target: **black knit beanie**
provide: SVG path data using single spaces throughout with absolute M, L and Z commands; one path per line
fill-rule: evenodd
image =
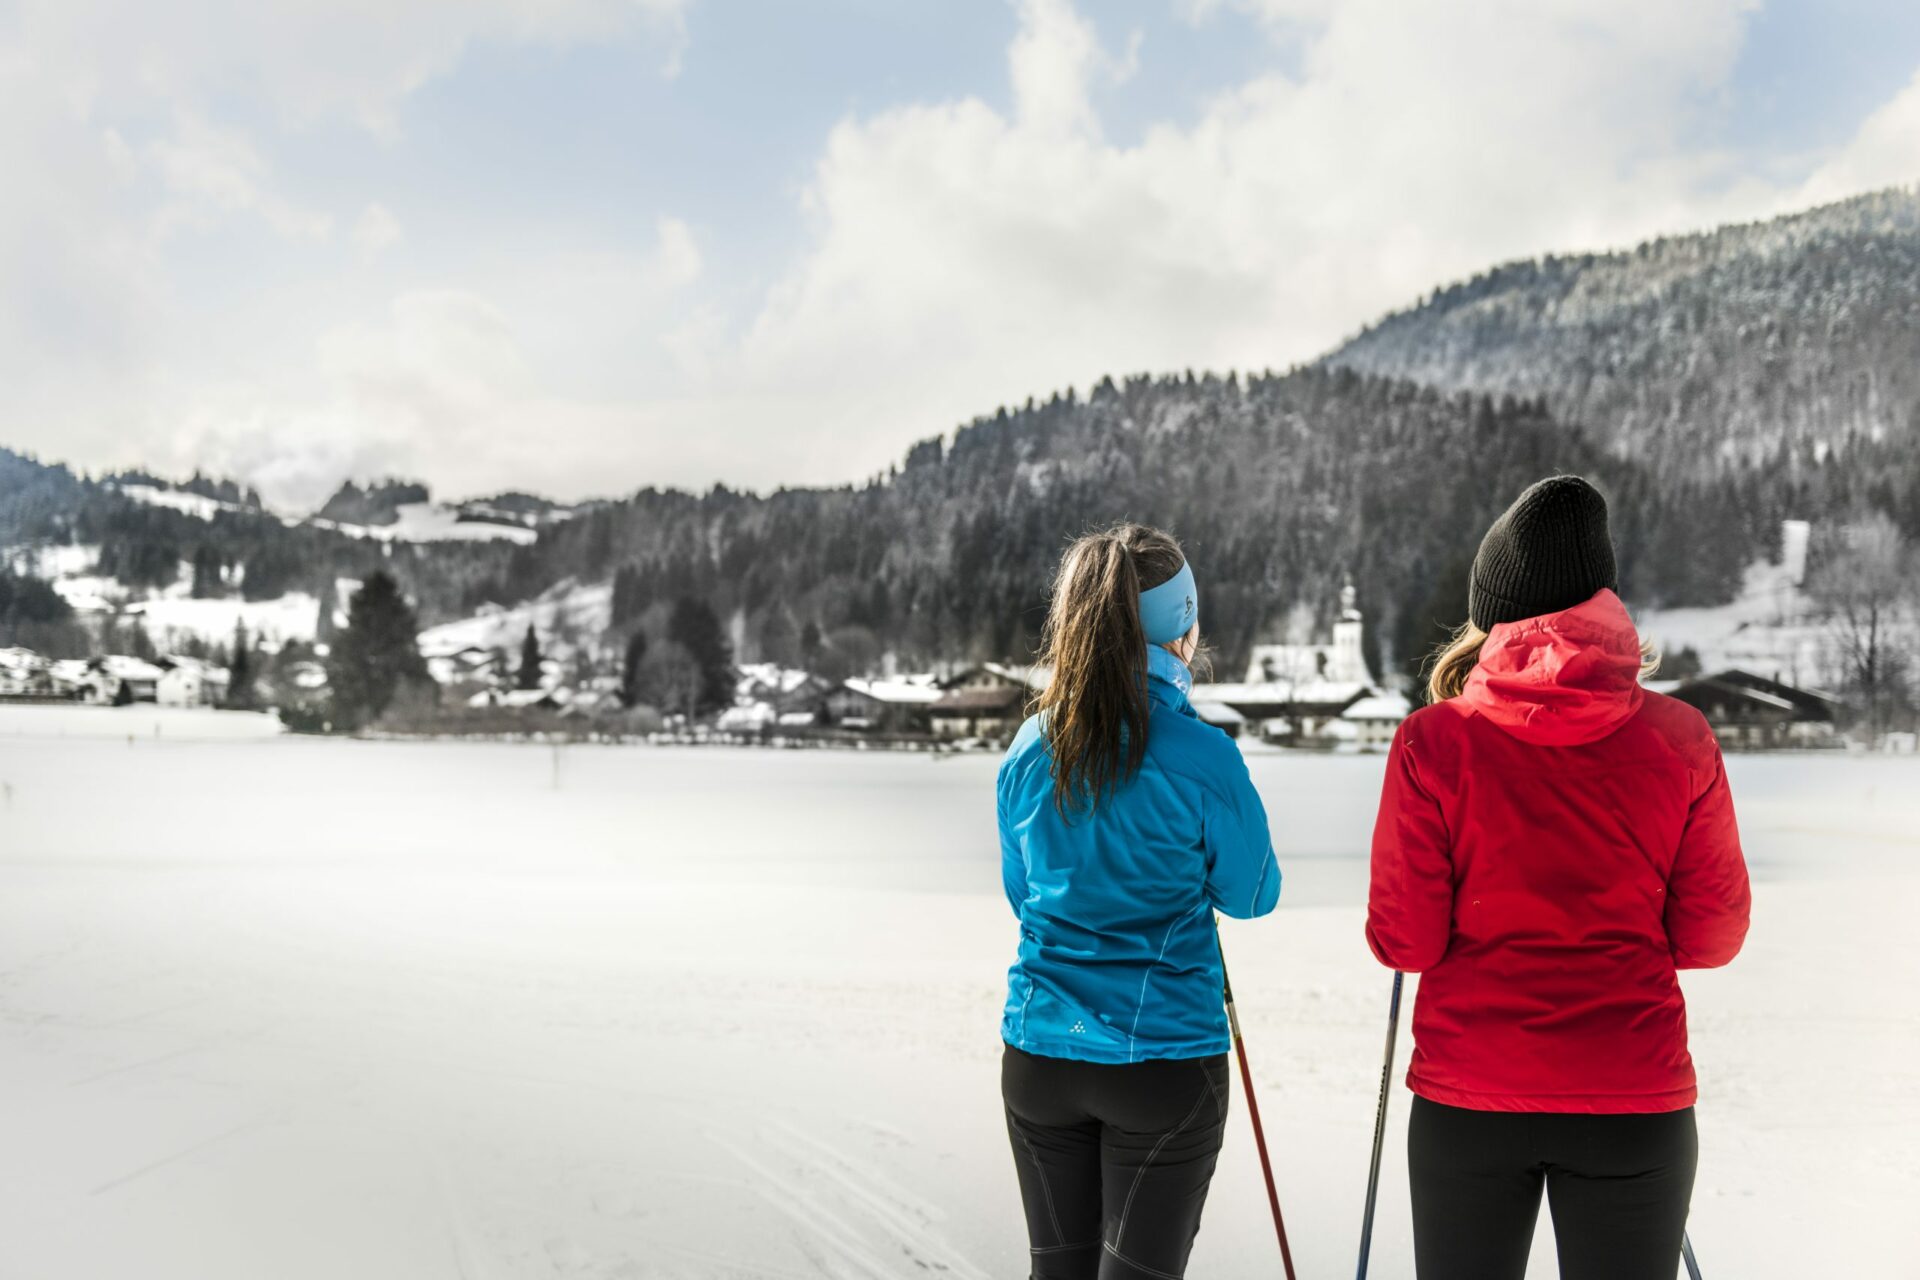
M 1585 601 L 1603 588 L 1617 589 L 1617 573 L 1604 496 L 1584 479 L 1560 474 L 1540 481 L 1527 488 L 1487 531 L 1473 562 L 1469 590 L 1469 618 L 1480 629 L 1570 608 Z

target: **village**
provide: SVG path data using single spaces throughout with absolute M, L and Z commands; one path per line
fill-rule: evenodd
M 999 748 L 1009 741 L 1049 679 L 1043 666 L 998 662 L 954 664 L 935 670 L 831 678 L 770 662 L 733 664 L 731 705 L 673 713 L 638 700 L 619 676 L 541 654 L 539 636 L 530 625 L 517 665 L 498 647 L 422 640 L 421 657 L 434 685 L 434 715 L 373 728 L 373 732 L 489 736 L 949 750 Z M 1368 662 L 1364 619 L 1348 582 L 1327 641 L 1256 644 L 1239 680 L 1205 680 L 1192 687 L 1191 703 L 1196 716 L 1246 745 L 1321 752 L 1382 752 L 1414 705 L 1399 682 L 1376 674 Z M 290 645 L 270 656 L 238 635 L 230 652 L 251 656 L 223 663 L 205 651 L 50 659 L 21 646 L 0 649 L 0 702 L 276 711 L 291 728 L 317 728 L 301 711 L 327 691 L 326 645 Z M 1698 707 L 1729 750 L 1818 749 L 1845 745 L 1846 703 L 1829 693 L 1788 682 L 1785 672 L 1729 667 L 1648 681 L 1650 687 Z M 1892 734 L 1879 746 L 1912 751 L 1912 734 Z

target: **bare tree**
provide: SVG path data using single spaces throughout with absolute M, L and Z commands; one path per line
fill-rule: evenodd
M 1878 512 L 1848 525 L 1823 527 L 1813 546 L 1815 566 L 1809 582 L 1810 593 L 1827 616 L 1829 630 L 1849 693 L 1858 699 L 1861 716 L 1870 736 L 1877 739 L 1909 704 L 1920 634 L 1916 629 L 1916 605 L 1920 605 L 1919 563 L 1897 527 L 1884 513 Z

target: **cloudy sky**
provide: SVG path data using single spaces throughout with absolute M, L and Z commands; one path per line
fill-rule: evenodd
M 1905 0 L 916 0 L 0 0 L 0 442 L 90 469 L 132 464 L 239 475 L 290 507 L 317 503 L 343 476 L 418 475 L 448 497 L 520 486 L 571 498 L 662 485 L 839 483 L 881 470 L 913 441 L 1025 397 L 1130 371 L 1286 367 L 1440 282 L 1513 256 L 1606 246 L 1920 179 L 1920 6 Z

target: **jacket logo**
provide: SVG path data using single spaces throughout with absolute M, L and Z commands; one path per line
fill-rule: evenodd
M 1069 1034 L 1086 1034 L 1086 1028 L 1083 1021 L 1076 1021 L 1069 1029 Z

